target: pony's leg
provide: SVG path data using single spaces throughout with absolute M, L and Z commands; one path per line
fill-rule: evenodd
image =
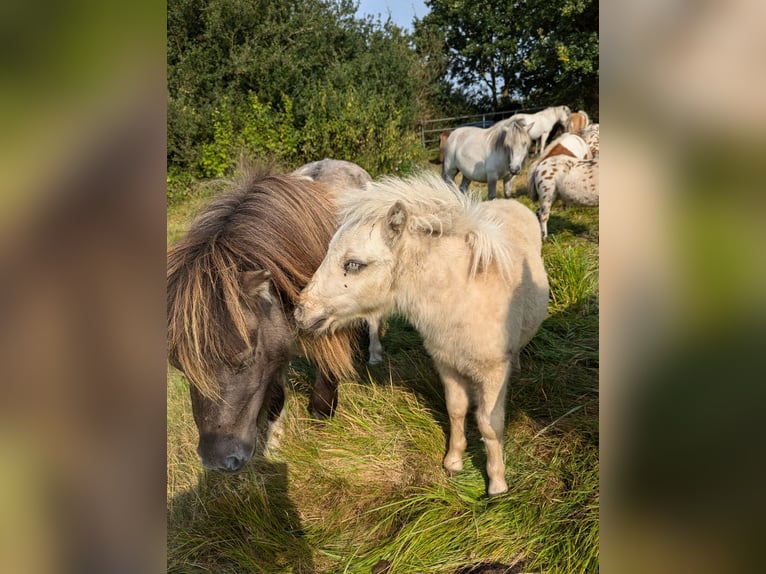
M 541 227 L 542 239 L 546 240 L 548 236 L 547 224 L 550 214 L 552 204 L 555 198 L 555 182 L 551 184 L 549 180 L 544 180 L 538 183 L 538 196 L 540 199 L 540 206 L 537 211 L 537 215 Z
M 284 430 L 284 406 L 285 400 L 284 389 L 280 380 L 271 383 L 264 398 L 263 411 L 266 415 L 266 420 L 267 426 L 262 445 L 262 449 L 258 448 L 258 451 L 262 450 L 262 454 L 269 455 L 274 449 L 278 447 Z
M 369 347 L 369 356 L 368 363 L 372 365 L 382 362 L 383 358 L 382 354 L 383 350 L 380 338 L 382 335 L 382 319 L 380 318 L 368 319 Z
M 495 179 L 488 179 L 487 185 L 488 189 L 488 200 L 494 200 L 496 197 L 496 190 L 497 180 Z
M 467 444 L 465 433 L 465 419 L 470 402 L 468 393 L 469 381 L 449 367 L 436 365 L 444 386 L 447 410 L 450 420 L 450 433 L 448 451 L 443 461 L 443 467 L 450 476 L 463 469 L 463 457 Z
M 337 381 L 326 377 L 318 370 L 309 403 L 310 413 L 317 418 L 327 418 L 332 417 L 337 406 L 338 397 L 337 390 Z
M 460 188 L 461 192 L 466 193 L 471 182 L 472 181 L 463 175 L 459 188 Z
M 487 456 L 487 463 L 486 468 L 489 480 L 488 493 L 490 497 L 507 491 L 508 487 L 505 478 L 505 466 L 503 460 L 503 446 L 505 426 L 505 401 L 507 386 L 506 382 L 510 369 L 510 364 L 506 363 L 491 370 L 479 384 L 479 397 L 476 414 L 478 427 L 485 445 Z
M 548 133 L 543 133 L 543 134 L 540 138 L 539 142 L 538 157 L 545 148 L 546 142 L 547 144 L 547 139 L 550 132 L 546 132 Z
M 513 182 L 514 178 L 515 180 L 516 175 L 511 174 L 510 177 L 503 178 L 503 190 L 505 198 L 512 198 Z
M 268 411 L 268 425 L 266 435 L 264 454 L 269 455 L 278 447 L 284 432 L 284 407 L 285 399 L 284 390 L 281 384 L 274 386 Z

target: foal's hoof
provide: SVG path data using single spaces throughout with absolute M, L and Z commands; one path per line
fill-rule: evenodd
M 501 484 L 490 484 L 488 490 L 488 497 L 491 498 L 504 494 L 508 491 L 508 487 L 504 480 Z
M 371 355 L 368 360 L 368 364 L 370 365 L 374 365 L 379 364 L 383 362 L 383 360 L 382 356 L 373 356 Z

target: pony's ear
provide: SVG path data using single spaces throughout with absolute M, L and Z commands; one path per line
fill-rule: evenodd
M 525 124 L 524 127 L 528 132 L 529 132 L 534 125 L 535 121 L 531 121 Z
M 407 213 L 405 207 L 401 202 L 397 201 L 389 210 L 386 217 L 386 237 L 389 243 L 394 243 L 401 235 L 404 230 L 407 220 Z
M 259 270 L 245 271 L 240 274 L 240 283 L 242 288 L 242 292 L 247 296 L 254 299 L 259 297 L 271 303 L 271 296 L 269 290 L 269 282 L 271 275 L 268 271 L 260 269 Z

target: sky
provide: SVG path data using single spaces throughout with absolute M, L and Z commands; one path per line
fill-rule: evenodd
M 361 16 L 368 15 L 376 16 L 380 13 L 382 22 L 386 20 L 390 11 L 392 20 L 401 27 L 412 31 L 412 21 L 414 17 L 421 18 L 430 10 L 425 5 L 424 0 L 359 0 L 359 6 L 357 14 Z

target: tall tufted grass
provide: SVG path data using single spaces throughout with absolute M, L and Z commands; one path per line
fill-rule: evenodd
M 312 372 L 300 358 L 293 361 L 287 375 L 287 412 L 280 444 L 266 457 L 257 457 L 241 475 L 224 475 L 202 471 L 194 450 L 197 441 L 185 380 L 172 369 L 168 377 L 168 572 L 265 573 L 368 573 L 382 559 L 390 565 L 389 573 L 459 573 L 481 564 L 505 564 L 520 572 L 577 573 L 598 572 L 598 210 L 555 208 L 549 227 L 552 236 L 542 249 L 552 288 L 548 319 L 523 353 L 521 371 L 513 376 L 508 393 L 505 453 L 509 493 L 487 500 L 484 450 L 473 418 L 467 420 L 468 449 L 464 470 L 452 479 L 441 470 L 448 424 L 441 385 L 417 333 L 402 318 L 391 318 L 384 339 L 385 363 L 371 368 L 360 360 L 358 380 L 341 383 L 336 418 L 320 422 L 308 417 L 307 402 Z M 169 230 L 183 227 L 189 210 L 169 211 Z

